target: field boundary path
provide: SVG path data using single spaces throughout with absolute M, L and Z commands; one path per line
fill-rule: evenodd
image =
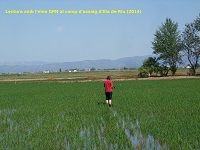
M 34 78 L 22 79 L 24 78 L 20 79 L 0 79 L 0 82 L 13 82 L 30 81 L 51 81 L 68 82 L 84 82 L 99 81 L 103 81 L 106 79 L 87 79 L 81 78 L 80 80 L 80 77 L 75 77 L 71 78 L 56 78 L 52 79 L 46 78 Z M 117 79 L 119 78 L 113 78 L 113 81 L 117 81 L 134 80 L 164 80 L 181 79 L 187 79 L 196 78 L 200 79 L 200 76 L 169 76 L 165 77 L 157 77 L 141 78 L 123 78 Z

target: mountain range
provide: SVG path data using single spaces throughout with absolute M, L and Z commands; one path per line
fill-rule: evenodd
M 114 60 L 108 59 L 88 60 L 69 62 L 56 62 L 52 63 L 39 61 L 34 61 L 26 62 L 28 61 L 20 62 L 0 62 L 0 73 L 14 73 L 33 72 L 42 72 L 44 71 L 57 72 L 61 70 L 63 71 L 68 70 L 74 69 L 81 70 L 88 70 L 92 68 L 101 70 L 108 69 L 115 69 L 130 68 L 134 68 L 136 69 L 142 66 L 144 60 L 148 58 L 149 57 L 156 57 L 153 55 L 145 55 L 143 56 L 125 57 Z M 187 57 L 183 58 L 183 64 L 179 64 L 179 67 L 187 66 L 188 62 Z
M 146 56 L 142 56 L 126 57 L 114 60 L 108 59 L 88 60 L 79 61 L 71 62 L 58 62 L 52 63 L 36 61 L 24 62 L 8 62 L 0 63 L 0 73 L 12 73 L 31 72 L 39 72 L 48 70 L 49 71 L 55 72 L 60 70 L 61 69 L 62 71 L 72 69 L 77 69 L 82 70 L 86 69 L 87 70 L 92 68 L 99 69 L 110 69 L 133 68 L 138 68 L 142 65 L 143 61 L 149 57 L 153 56 L 151 55 L 144 55 Z

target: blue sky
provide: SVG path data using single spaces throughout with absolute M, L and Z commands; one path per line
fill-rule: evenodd
M 0 0 L 0 62 L 31 61 L 60 62 L 66 62 L 84 60 L 109 59 L 117 59 L 123 57 L 127 57 L 147 55 L 151 55 L 153 51 L 151 43 L 153 40 L 155 32 L 162 23 L 164 23 L 166 18 L 168 17 L 179 24 L 179 30 L 183 31 L 185 24 L 191 22 L 197 17 L 200 12 L 200 0 L 128 0 Z M 38 10 L 47 10 L 51 9 L 62 10 L 106 10 L 118 10 L 141 9 L 143 14 L 100 14 L 96 15 L 92 14 L 11 14 L 5 14 L 5 10 L 29 10 L 27 9 Z

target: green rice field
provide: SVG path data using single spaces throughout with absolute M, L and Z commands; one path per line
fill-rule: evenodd
M 73 149 L 88 150 L 92 149 L 101 150 L 118 150 L 142 149 L 146 150 L 179 149 L 183 150 L 200 149 L 200 79 L 195 79 L 154 80 L 142 80 L 114 81 L 115 87 L 113 94 L 113 106 L 109 107 L 104 103 L 105 99 L 103 85 L 102 81 L 83 82 L 39 81 L 7 82 L 0 82 L 0 149 L 4 150 L 33 149 Z

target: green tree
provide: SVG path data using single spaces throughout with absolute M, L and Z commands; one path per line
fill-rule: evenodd
M 90 70 L 91 71 L 95 71 L 96 70 L 93 66 Z
M 167 76 L 169 71 L 169 68 L 167 66 L 163 65 L 159 66 L 158 67 L 158 71 L 160 74 L 160 76 Z
M 174 76 L 177 69 L 177 63 L 180 63 L 181 61 L 181 56 L 180 52 L 182 48 L 181 38 L 180 33 L 178 30 L 178 23 L 174 23 L 170 18 L 167 18 L 165 23 L 160 27 L 159 28 L 154 35 L 155 35 L 154 41 L 152 43 L 153 47 L 152 48 L 154 49 L 153 53 L 158 55 L 158 60 L 162 60 L 163 65 L 166 66 L 170 65 L 170 69 L 173 76 Z
M 156 57 L 150 57 L 144 61 L 142 66 L 139 68 L 139 72 L 138 76 L 141 77 L 146 77 L 151 76 L 151 75 L 153 72 L 157 74 L 158 72 L 160 75 L 161 76 L 167 76 L 169 71 L 169 68 L 166 66 L 162 64 L 161 66 L 160 64 L 157 60 Z
M 193 21 L 195 22 L 190 23 L 185 25 L 185 28 L 182 34 L 183 50 L 184 53 L 188 60 L 190 64 L 189 64 L 191 68 L 191 73 L 192 75 L 196 75 L 196 70 L 198 67 L 198 63 L 200 55 L 200 13 L 199 16 Z
M 158 71 L 159 62 L 156 61 L 158 60 L 154 57 L 149 57 L 148 59 L 144 60 L 143 65 L 143 67 L 147 69 L 149 73 L 150 77 L 153 72 L 157 73 Z

